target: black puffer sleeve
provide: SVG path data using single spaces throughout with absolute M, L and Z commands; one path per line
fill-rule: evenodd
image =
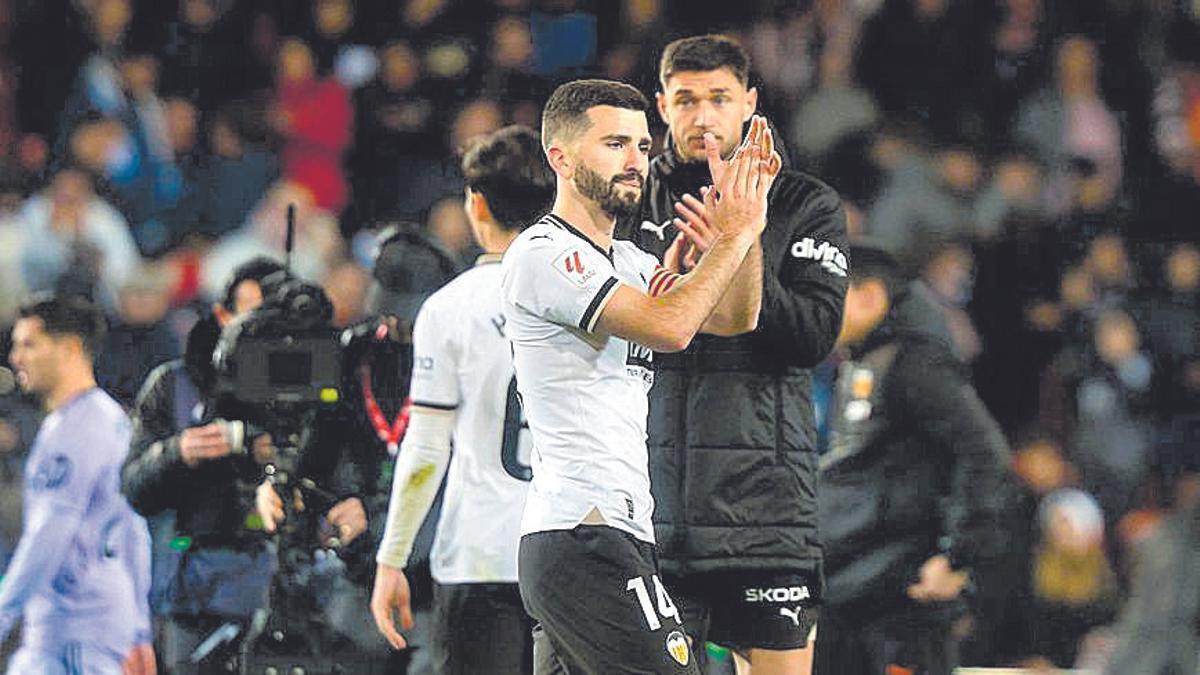
M 843 307 L 848 284 L 849 261 L 847 255 L 846 217 L 840 199 L 833 189 L 816 180 L 799 173 L 785 172 L 773 189 L 768 212 L 768 230 L 777 230 L 764 235 L 764 274 L 763 299 L 757 335 L 764 345 L 791 366 L 812 367 L 824 360 L 831 350 L 841 329 Z M 772 263 L 781 256 L 782 260 L 776 268 Z

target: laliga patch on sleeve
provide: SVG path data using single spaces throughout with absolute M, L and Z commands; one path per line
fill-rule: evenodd
M 32 491 L 53 490 L 57 489 L 68 483 L 73 467 L 73 463 L 68 457 L 62 454 L 57 454 L 41 462 L 29 480 L 29 486 Z
M 570 282 L 580 288 L 584 288 L 587 284 L 597 273 L 597 269 L 589 262 L 578 248 L 571 248 L 559 256 L 553 263 L 554 268 L 565 278 Z

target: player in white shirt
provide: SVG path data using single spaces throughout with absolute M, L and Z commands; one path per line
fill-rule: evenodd
M 628 85 L 604 80 L 580 80 L 560 86 L 547 102 L 542 121 L 542 143 L 558 183 L 552 212 L 517 238 L 502 261 L 502 303 L 521 396 L 534 439 L 533 478 L 523 519 L 518 568 L 522 599 L 535 621 L 535 673 L 698 673 L 678 614 L 657 575 L 646 445 L 647 393 L 652 383 L 652 351 L 682 351 L 698 331 L 733 335 L 755 327 L 761 299 L 761 276 L 738 271 L 752 269 L 765 219 L 766 195 L 775 176 L 766 124 L 756 117 L 744 143 L 703 199 L 679 206 L 681 230 L 711 229 L 717 233 L 695 269 L 684 277 L 659 267 L 656 260 L 628 243 L 611 239 L 617 219 L 637 215 L 651 145 L 642 94 Z
M 433 661 L 438 675 L 485 673 L 504 675 L 529 673 L 532 660 L 531 621 L 523 609 L 517 585 L 517 548 L 521 515 L 532 470 L 528 465 L 531 440 L 517 400 L 511 349 L 500 305 L 500 258 L 514 238 L 547 209 L 554 195 L 554 179 L 543 157 L 537 135 L 529 128 L 512 126 L 485 137 L 463 156 L 467 187 L 465 207 L 477 241 L 486 252 L 474 266 L 428 298 L 416 318 L 413 337 L 414 361 L 411 389 L 411 419 L 396 465 L 386 530 L 377 557 L 378 566 L 371 608 L 379 629 L 397 649 L 405 644 L 393 621 L 398 610 L 403 628 L 411 628 L 408 585 L 404 572 L 416 533 L 429 510 L 448 463 L 447 486 L 431 557 L 434 592 Z

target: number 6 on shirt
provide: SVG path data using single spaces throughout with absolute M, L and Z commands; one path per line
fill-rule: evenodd
M 510 381 L 507 392 L 507 397 L 502 430 L 501 459 L 502 465 L 506 473 L 515 479 L 528 482 L 532 480 L 532 470 L 530 466 L 521 461 L 519 450 L 521 445 L 522 435 L 529 436 L 529 427 L 522 410 L 515 375 Z

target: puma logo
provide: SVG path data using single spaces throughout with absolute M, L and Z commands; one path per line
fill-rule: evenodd
M 790 610 L 784 606 L 779 609 L 780 614 L 792 620 L 797 627 L 799 627 L 801 614 L 803 610 L 803 606 L 797 606 L 794 610 Z
M 665 241 L 665 230 L 671 223 L 670 219 L 659 225 L 657 225 L 649 221 L 643 221 L 640 227 L 641 230 L 645 230 L 654 233 L 660 241 Z

